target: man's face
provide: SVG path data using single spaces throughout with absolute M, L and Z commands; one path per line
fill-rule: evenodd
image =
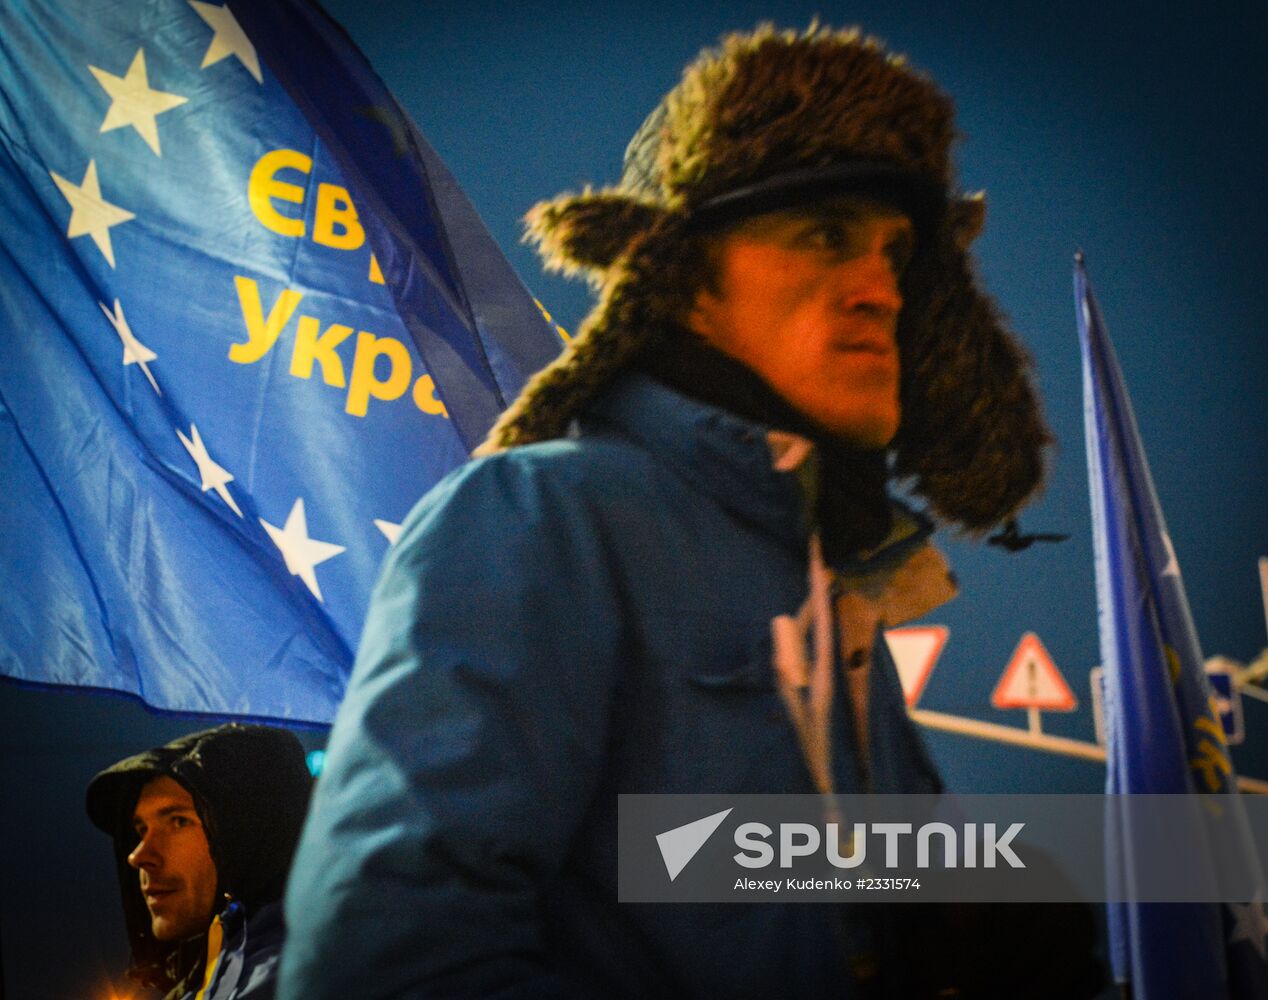
M 128 863 L 139 871 L 140 888 L 151 916 L 153 935 L 161 941 L 177 940 L 199 933 L 208 927 L 212 919 L 218 878 L 205 834 L 189 792 L 172 778 L 160 777 L 149 781 L 141 791 L 131 820 L 140 840 L 128 857 Z
M 899 425 L 899 359 L 895 331 L 903 302 L 898 281 L 914 249 L 914 230 L 908 217 L 897 210 L 866 198 L 849 196 L 750 217 L 716 238 L 713 248 L 716 280 L 698 293 L 687 325 L 712 345 L 746 365 L 801 414 L 846 441 L 862 448 L 888 446 Z

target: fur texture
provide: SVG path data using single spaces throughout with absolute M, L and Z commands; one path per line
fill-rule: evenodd
M 582 271 L 596 278 L 612 266 L 625 252 L 634 236 L 649 229 L 663 213 L 657 205 L 632 199 L 614 189 L 596 193 L 588 190 L 579 195 L 566 195 L 538 204 L 525 217 L 525 241 L 537 243 L 549 269 L 571 275 Z
M 692 210 L 710 198 L 799 169 L 858 161 L 882 162 L 931 181 L 947 194 L 947 209 L 933 232 L 925 234 L 904 293 L 906 302 L 900 322 L 903 420 L 893 446 L 896 469 L 943 519 L 978 533 L 1014 515 L 1041 485 L 1044 447 L 1050 442 L 1029 377 L 1027 355 L 1003 326 L 995 305 L 978 289 L 967 252 L 984 219 L 984 200 L 956 196 L 950 153 L 955 136 L 952 103 L 935 85 L 873 39 L 813 26 L 805 33 L 779 32 L 765 25 L 753 33 L 732 35 L 699 56 L 631 142 L 620 186 L 564 196 L 539 204 L 528 214 L 526 239 L 537 243 L 548 268 L 586 275 L 599 291 L 599 300 L 562 357 L 536 376 L 491 432 L 478 454 L 561 436 L 572 419 L 614 375 L 663 337 L 687 336 L 681 325 L 702 279 L 703 238 L 692 229 Z

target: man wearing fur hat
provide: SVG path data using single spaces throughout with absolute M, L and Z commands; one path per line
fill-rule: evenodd
M 1045 432 L 1019 349 L 974 281 L 966 249 L 982 221 L 982 203 L 957 197 L 950 159 L 952 104 L 931 82 L 860 35 L 815 28 L 802 35 L 762 29 L 702 54 L 633 139 L 619 186 L 539 204 L 528 223 L 550 266 L 588 275 L 601 298 L 564 356 L 538 376 L 492 432 L 480 458 L 446 479 L 412 513 L 384 569 L 291 881 L 281 995 L 294 998 L 369 996 L 973 996 L 973 974 L 918 966 L 886 908 L 781 905 L 623 906 L 616 903 L 616 814 L 618 793 L 934 792 L 941 782 L 910 721 L 879 631 L 928 612 L 954 594 L 945 561 L 928 543 L 931 520 L 887 497 L 887 481 L 905 476 L 939 519 L 978 533 L 1013 516 L 1040 484 Z M 1082 995 L 1067 976 L 1049 980 L 1010 995 Z M 953 955 L 946 941 L 914 940 L 916 953 Z
M 294 734 L 277 728 L 229 724 L 189 735 L 119 762 L 94 777 L 87 791 L 87 811 L 94 824 L 113 837 L 132 959 L 129 977 L 142 986 L 163 989 L 170 1000 L 272 1000 L 284 931 L 281 910 L 281 893 L 312 788 L 303 748 Z

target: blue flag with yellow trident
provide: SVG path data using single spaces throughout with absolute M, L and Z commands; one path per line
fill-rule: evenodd
M 1074 286 L 1084 371 L 1084 403 L 1107 729 L 1107 858 L 1109 883 L 1119 888 L 1122 900 L 1108 905 L 1111 957 L 1117 980 L 1130 983 L 1133 1000 L 1268 997 L 1268 920 L 1264 913 L 1264 881 L 1236 886 L 1239 897 L 1226 904 L 1138 902 L 1140 872 L 1134 857 L 1143 844 L 1177 839 L 1188 844 L 1204 843 L 1203 823 L 1196 813 L 1192 830 L 1135 829 L 1125 796 L 1136 794 L 1191 794 L 1220 820 L 1225 833 L 1220 849 L 1240 852 L 1240 870 L 1260 872 L 1253 843 L 1246 837 L 1236 781 L 1182 583 L 1179 565 L 1162 515 L 1122 375 L 1080 257 L 1075 263 Z M 1214 849 L 1205 856 L 1178 856 L 1173 861 L 1215 881 L 1223 858 Z
M 197 0 L 6 0 L 0 47 L 0 658 L 0 673 L 26 681 L 134 692 L 156 708 L 327 722 L 341 698 L 377 567 L 408 509 L 436 480 L 464 459 L 529 374 L 552 358 L 561 342 L 511 270 L 447 171 L 347 38 L 315 5 L 291 0 L 222 3 Z

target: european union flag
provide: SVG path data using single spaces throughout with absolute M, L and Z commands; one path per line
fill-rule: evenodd
M 1076 257 L 1074 285 L 1084 373 L 1084 401 L 1102 658 L 1105 669 L 1105 714 L 1107 733 L 1107 794 L 1114 796 L 1145 793 L 1226 794 L 1201 801 L 1224 811 L 1224 824 L 1247 869 L 1259 872 L 1254 845 L 1237 831 L 1245 829 L 1233 770 L 1182 583 L 1178 562 L 1161 512 L 1124 381 L 1080 257 Z M 1119 982 L 1130 982 L 1133 1000 L 1268 997 L 1268 921 L 1264 913 L 1264 880 L 1240 887 L 1245 895 L 1230 904 L 1180 904 L 1132 902 L 1138 874 L 1132 845 L 1169 840 L 1175 831 L 1133 828 L 1125 798 L 1110 801 L 1106 838 L 1110 882 L 1122 888 L 1125 901 L 1109 904 L 1111 957 Z M 1193 866 L 1215 880 L 1221 859 L 1213 853 L 1208 857 L 1176 856 L 1175 864 Z M 1184 834 L 1184 843 L 1202 843 L 1202 824 L 1195 814 L 1194 829 Z
M 27 681 L 117 689 L 164 709 L 328 721 L 340 701 L 377 566 L 409 508 L 443 474 L 463 461 L 522 382 L 557 352 L 560 342 L 439 160 L 345 35 L 313 4 L 283 0 L 222 4 L 197 0 L 7 0 L 0 43 L 0 404 L 0 672 Z

